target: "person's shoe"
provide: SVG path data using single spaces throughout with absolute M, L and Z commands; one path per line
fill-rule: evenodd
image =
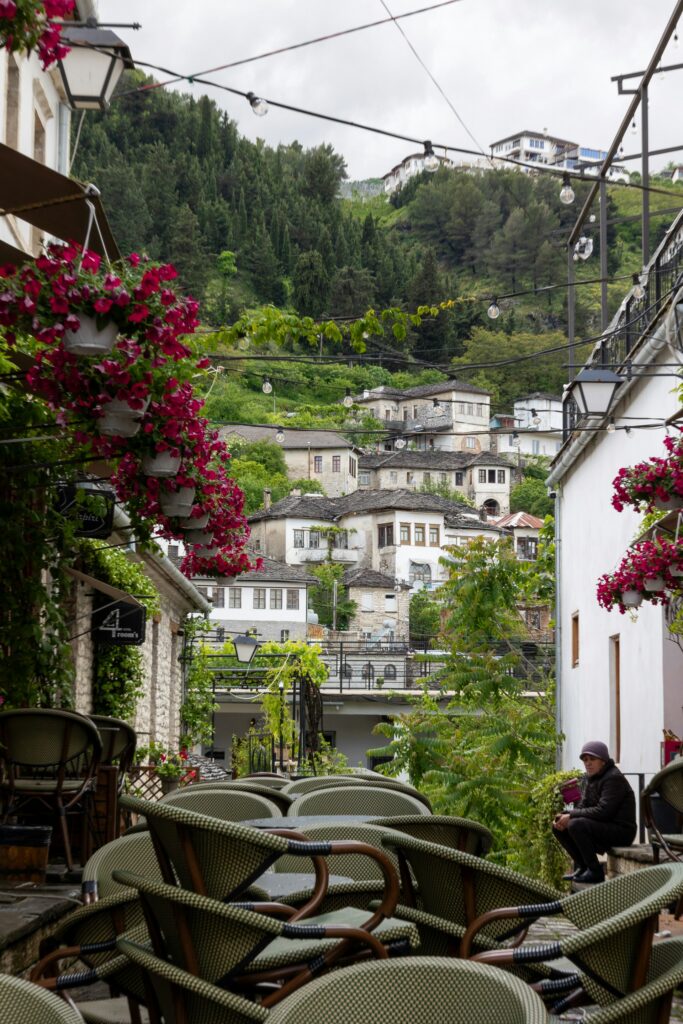
M 595 884 L 604 882 L 605 878 L 604 873 L 604 867 L 599 864 L 597 869 L 586 869 L 574 877 L 573 881 L 583 884 Z
M 572 871 L 568 872 L 562 876 L 562 881 L 572 881 L 576 880 L 578 876 L 586 870 L 583 866 L 579 866 Z

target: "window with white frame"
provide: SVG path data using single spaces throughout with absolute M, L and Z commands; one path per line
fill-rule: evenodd
M 229 588 L 228 595 L 228 607 L 232 609 L 241 609 L 242 605 L 241 594 L 241 588 Z
M 332 455 L 332 472 L 337 473 L 341 472 L 341 456 L 337 455 Z
M 478 482 L 481 483 L 486 483 L 486 470 L 484 469 L 479 469 L 478 472 Z
M 318 549 L 320 546 L 320 534 L 316 531 L 312 530 L 309 532 L 308 543 L 308 547 L 311 548 Z
M 282 629 L 280 632 L 280 642 L 283 643 L 287 642 L 290 638 L 290 629 Z
M 302 529 L 296 529 L 293 531 L 294 537 L 294 548 L 304 548 L 305 544 L 305 531 Z
M 409 580 L 411 584 L 418 582 L 425 584 L 431 583 L 432 575 L 430 564 L 413 562 L 411 560 L 409 571 Z
M 368 612 L 372 612 L 374 609 L 374 596 L 372 591 L 366 591 L 361 593 L 361 611 Z
M 397 599 L 395 593 L 385 593 L 384 598 L 384 608 L 385 612 L 390 612 L 395 613 L 397 609 Z
M 253 588 L 253 609 L 266 609 L 266 588 Z
M 469 449 L 475 449 L 477 442 L 475 437 L 471 436 L 467 436 L 465 440 L 465 447 Z
M 270 588 L 270 609 L 282 609 L 283 606 L 282 589 L 278 588 Z
M 221 608 L 225 607 L 225 592 L 223 587 L 214 587 L 212 593 L 212 601 L 214 608 Z
M 287 610 L 299 610 L 299 589 L 287 589 Z
M 392 470 L 389 474 L 389 479 L 391 484 L 397 484 L 398 476 L 397 471 Z
M 371 475 L 369 471 L 365 470 L 360 470 L 358 478 L 359 486 L 363 487 L 370 485 L 370 479 Z
M 497 474 L 497 482 L 500 484 L 505 484 L 506 480 L 506 474 L 505 470 L 498 469 Z

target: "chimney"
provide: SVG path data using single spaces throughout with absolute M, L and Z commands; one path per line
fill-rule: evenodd
M 302 492 L 300 488 L 293 488 L 290 492 L 290 497 L 298 497 L 302 495 Z
M 266 511 L 270 509 L 271 505 L 271 500 L 272 494 L 271 490 L 267 488 L 263 490 L 263 504 Z

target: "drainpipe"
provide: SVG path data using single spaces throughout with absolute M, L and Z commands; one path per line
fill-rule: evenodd
M 555 494 L 555 577 L 556 581 L 554 617 L 555 621 L 555 674 L 556 680 L 555 697 L 556 707 L 555 711 L 556 725 L 556 732 L 559 736 L 562 732 L 562 707 L 561 703 L 562 691 L 562 624 L 561 589 L 559 585 L 562 544 L 561 516 L 562 510 L 562 491 L 558 489 Z M 556 749 L 556 770 L 561 770 L 562 764 L 562 741 L 558 741 Z

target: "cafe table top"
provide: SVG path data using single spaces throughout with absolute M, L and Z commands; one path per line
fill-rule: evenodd
M 261 818 L 245 820 L 239 824 L 265 829 L 288 829 L 303 831 L 309 826 L 321 824 L 333 824 L 370 823 L 381 819 L 381 815 L 359 814 L 341 814 L 339 815 L 319 815 Z

